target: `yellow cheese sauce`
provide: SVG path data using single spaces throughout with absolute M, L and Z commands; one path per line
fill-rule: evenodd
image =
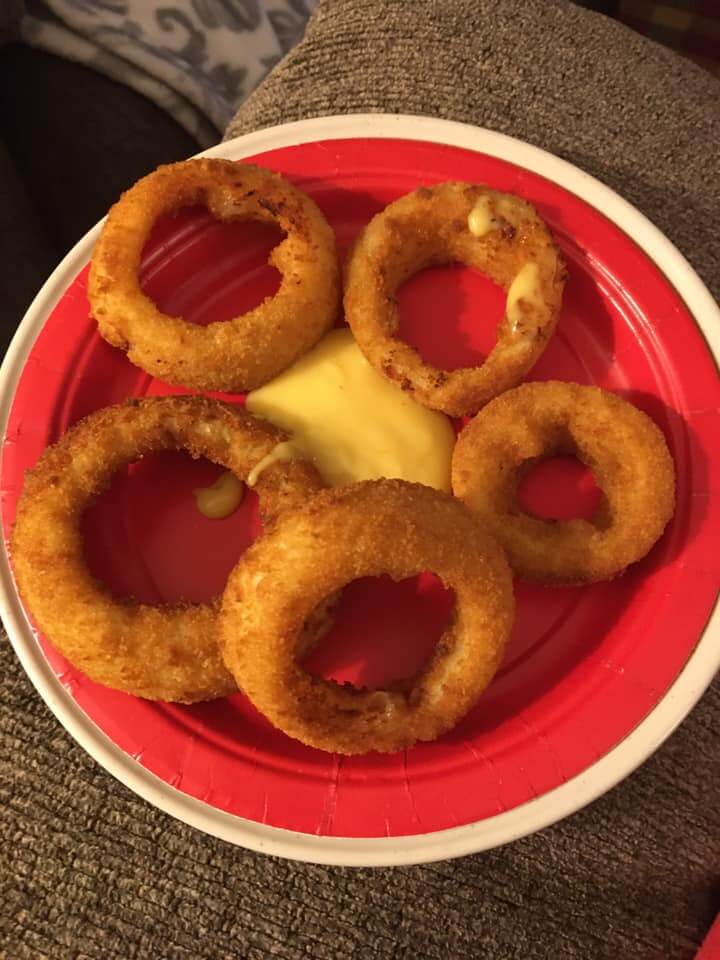
M 250 488 L 255 486 L 260 475 L 266 468 L 277 462 L 286 461 L 302 457 L 302 453 L 293 441 L 284 441 L 277 444 L 272 451 L 259 461 L 252 469 L 248 475 L 247 479 L 247 483 Z
M 490 206 L 490 200 L 489 196 L 481 196 L 475 203 L 468 216 L 468 227 L 471 233 L 476 237 L 481 237 L 497 227 L 497 222 L 494 218 Z
M 314 348 L 278 377 L 248 395 L 247 407 L 250 412 L 266 419 L 291 434 L 290 447 L 279 453 L 280 457 L 296 455 L 312 461 L 328 484 L 333 486 L 382 477 L 406 479 L 450 492 L 450 465 L 455 436 L 450 420 L 445 415 L 422 407 L 393 383 L 375 371 L 365 358 L 347 328 L 332 331 Z
M 523 317 L 523 304 L 541 305 L 543 301 L 539 283 L 539 269 L 537 264 L 533 262 L 528 262 L 520 270 L 509 287 L 507 296 L 506 313 L 511 325 L 512 332 L 516 332 L 522 327 Z
M 509 197 L 502 194 L 481 195 L 472 207 L 468 216 L 468 229 L 476 238 L 481 238 L 491 231 L 501 228 L 504 223 L 514 228 L 518 228 L 522 220 L 532 216 L 532 211 L 518 205 L 516 198 Z
M 193 491 L 199 512 L 204 516 L 210 519 L 222 519 L 233 513 L 239 506 L 243 499 L 244 493 L 244 487 L 241 481 L 230 471 L 224 471 L 212 485 L 202 488 L 198 488 Z

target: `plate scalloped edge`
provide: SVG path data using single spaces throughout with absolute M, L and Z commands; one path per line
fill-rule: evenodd
M 510 811 L 479 822 L 423 835 L 393 838 L 316 837 L 271 827 L 219 811 L 170 787 L 114 745 L 83 712 L 57 678 L 42 653 L 15 591 L 5 544 L 0 559 L 0 614 L 21 664 L 45 702 L 69 733 L 102 767 L 148 802 L 179 820 L 219 838 L 259 852 L 307 862 L 347 866 L 385 866 L 423 863 L 471 854 L 507 843 L 555 823 L 592 802 L 641 765 L 681 723 L 708 687 L 720 665 L 720 612 L 717 601 L 697 646 L 669 690 L 642 722 L 609 752 L 572 780 Z M 265 151 L 314 141 L 350 138 L 395 138 L 446 144 L 509 160 L 564 186 L 624 230 L 660 269 L 686 303 L 718 364 L 720 360 L 720 309 L 685 258 L 648 219 L 604 184 L 558 157 L 509 136 L 457 122 L 410 115 L 359 114 L 316 118 L 268 128 L 220 144 L 199 155 L 239 159 Z M 79 267 L 87 262 L 101 227 L 98 223 L 70 251 L 36 296 L 14 337 L 0 369 L 0 425 L 4 437 L 13 398 L 24 363 L 49 312 L 74 279 Z

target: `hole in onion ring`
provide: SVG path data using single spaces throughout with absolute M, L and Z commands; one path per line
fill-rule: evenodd
M 285 234 L 277 225 L 250 221 L 221 221 L 204 209 L 192 207 L 163 217 L 156 223 L 144 248 L 140 278 L 143 291 L 161 311 L 199 325 L 229 320 L 252 309 L 277 292 L 282 276 L 268 261 L 271 250 L 284 240 Z
M 329 632 L 303 661 L 304 668 L 314 675 L 371 689 L 385 687 L 394 681 L 407 679 L 419 673 L 432 655 L 436 643 L 448 623 L 455 605 L 454 591 L 446 589 L 437 577 L 429 572 L 396 583 L 388 576 L 357 579 L 345 587 L 334 613 L 334 622 Z
M 221 594 L 230 571 L 242 553 L 261 531 L 257 495 L 246 488 L 240 508 L 223 520 L 208 520 L 198 510 L 193 490 L 213 483 L 224 469 L 203 458 L 194 460 L 184 452 L 164 452 L 149 455 L 115 475 L 110 485 L 85 512 L 81 520 L 86 562 L 92 574 L 105 584 L 116 598 L 134 598 L 145 603 L 203 602 Z
M 518 501 L 522 509 L 540 518 L 547 519 L 567 520 L 577 518 L 593 520 L 603 500 L 602 492 L 598 486 L 590 469 L 574 456 L 558 456 L 543 460 L 530 466 L 518 481 Z
M 505 309 L 506 294 L 501 288 L 479 272 L 465 266 L 453 264 L 445 266 L 427 268 L 408 279 L 398 290 L 397 297 L 399 308 L 399 336 L 417 350 L 424 361 L 438 368 L 450 371 L 460 368 L 478 366 L 484 361 L 496 342 L 496 331 Z

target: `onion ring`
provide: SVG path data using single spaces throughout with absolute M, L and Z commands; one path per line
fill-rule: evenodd
M 316 204 L 278 174 L 247 164 L 204 158 L 163 166 L 136 183 L 111 209 L 94 252 L 88 287 L 91 310 L 103 339 L 125 351 L 130 362 L 165 382 L 201 390 L 244 391 L 260 386 L 294 362 L 332 326 L 339 308 L 340 284 L 334 234 Z M 218 220 L 257 220 L 278 225 L 288 236 L 272 251 L 269 261 L 283 275 L 279 291 L 255 308 L 231 320 L 200 326 L 161 312 L 141 289 L 139 273 L 143 248 L 154 224 L 161 215 L 192 205 L 205 205 Z
M 544 350 L 556 326 L 566 275 L 565 264 L 548 230 L 531 205 L 520 198 L 475 185 L 451 182 L 419 189 L 391 203 L 370 222 L 358 238 L 347 261 L 344 300 L 346 318 L 359 345 L 369 362 L 380 372 L 396 382 L 422 404 L 455 417 L 474 413 L 497 394 L 520 383 Z M 497 331 L 497 343 L 481 366 L 442 371 L 423 361 L 416 349 L 398 338 L 399 316 L 395 292 L 411 275 L 429 266 L 458 261 L 483 273 L 508 292 L 508 305 Z
M 452 458 L 452 491 L 473 510 L 505 548 L 511 565 L 519 577 L 551 584 L 579 584 L 611 579 L 647 554 L 659 538 L 673 514 L 675 502 L 675 469 L 662 432 L 647 415 L 623 399 L 599 388 L 561 382 L 527 383 L 491 401 L 461 432 Z M 591 469 L 604 497 L 593 520 L 575 519 L 563 521 L 543 519 L 523 511 L 517 500 L 518 481 L 523 470 L 541 459 L 563 454 L 574 455 Z
M 225 662 L 252 702 L 273 724 L 291 736 L 316 748 L 346 754 L 398 751 L 420 740 L 432 740 L 448 730 L 468 711 L 491 680 L 499 664 L 514 616 L 512 577 L 502 550 L 459 501 L 437 490 L 399 480 L 375 480 L 324 490 L 301 509 L 284 514 L 266 535 L 253 544 L 230 575 L 221 605 L 219 639 Z M 305 619 L 323 598 L 357 578 L 387 574 L 398 581 L 427 570 L 434 572 L 456 595 L 456 611 L 427 666 L 414 680 L 393 684 L 384 690 L 362 690 L 312 676 L 297 663 L 297 645 Z
M 165 397 L 133 400 L 97 411 L 69 430 L 55 445 L 47 449 L 26 477 L 12 536 L 12 555 L 19 592 L 41 630 L 64 657 L 96 682 L 146 698 L 187 703 L 224 696 L 237 688 L 223 664 L 216 643 L 217 600 L 201 604 L 151 605 L 116 599 L 90 575 L 85 562 L 79 520 L 84 509 L 107 485 L 116 469 L 156 450 L 183 449 L 223 465 L 242 479 L 285 436 L 281 431 L 234 406 L 200 397 Z M 261 474 L 256 487 L 264 516 L 272 518 L 322 488 L 320 477 L 310 463 L 295 461 L 274 464 Z

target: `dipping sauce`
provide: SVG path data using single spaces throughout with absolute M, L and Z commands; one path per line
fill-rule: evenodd
M 244 485 L 231 471 L 224 471 L 212 485 L 202 488 L 198 488 L 193 491 L 199 512 L 204 516 L 210 519 L 223 519 L 233 513 L 240 506 L 244 495 Z
M 267 420 L 291 434 L 290 448 L 281 443 L 269 456 L 276 459 L 293 455 L 311 460 L 329 485 L 335 486 L 365 479 L 402 478 L 450 492 L 450 463 L 456 435 L 446 415 L 422 407 L 395 384 L 375 371 L 362 354 L 349 329 L 330 331 L 319 344 L 278 377 L 248 395 L 247 407 L 250 412 Z M 255 467 L 253 483 L 263 461 Z

